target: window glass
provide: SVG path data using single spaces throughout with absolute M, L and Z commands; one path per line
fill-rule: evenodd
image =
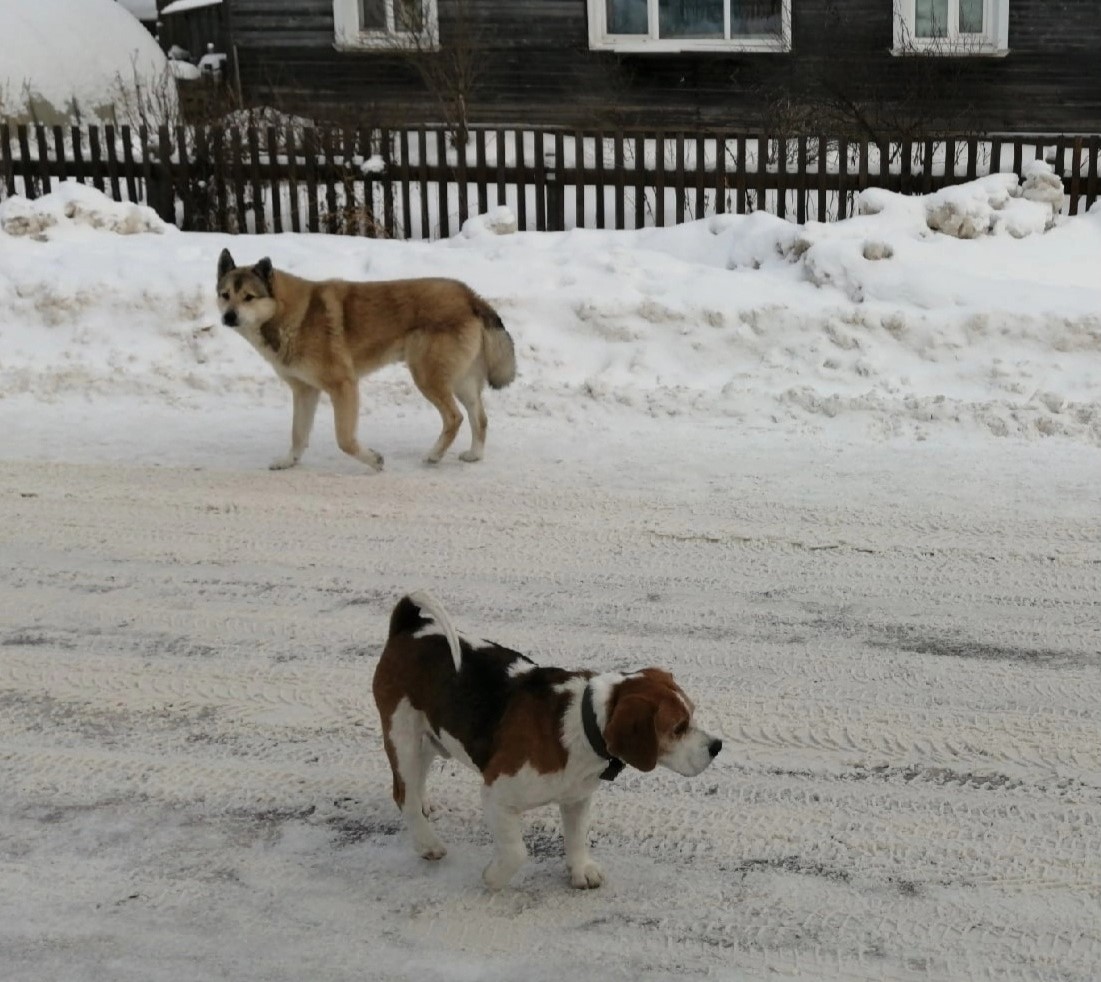
M 947 36 L 949 0 L 916 0 L 916 12 L 915 33 L 918 38 L 938 38 Z M 961 5 L 966 0 L 960 0 Z
M 385 0 L 359 0 L 360 8 L 360 26 L 362 30 L 386 30 L 386 19 Z
M 980 34 L 984 31 L 983 16 L 984 0 L 959 0 L 959 30 L 961 34 Z
M 759 35 L 779 35 L 782 28 L 782 0 L 731 0 L 731 37 Z
M 724 38 L 724 5 L 727 0 L 659 0 L 659 38 Z
M 423 0 L 396 0 L 395 6 L 396 24 L 397 30 L 407 32 L 418 33 L 422 31 L 424 26 Z
M 607 30 L 609 34 L 648 34 L 647 13 L 647 0 L 606 0 Z

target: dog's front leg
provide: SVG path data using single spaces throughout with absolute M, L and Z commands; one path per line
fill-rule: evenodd
M 603 882 L 603 874 L 599 865 L 590 856 L 588 839 L 591 796 L 578 801 L 560 803 L 565 854 L 572 885 L 577 888 L 588 889 L 599 887 Z
M 483 801 L 487 823 L 495 839 L 495 856 L 483 872 L 483 880 L 488 887 L 495 890 L 504 888 L 527 859 L 527 853 L 522 834 L 522 816 L 518 810 L 506 807 L 499 802 L 490 788 L 483 790 Z
M 383 468 L 383 456 L 374 450 L 360 445 L 356 437 L 358 419 L 359 405 L 358 381 L 350 380 L 335 385 L 328 390 L 333 406 L 337 443 L 341 450 L 377 471 Z
M 297 464 L 308 445 L 320 394 L 318 389 L 297 380 L 288 380 L 293 394 L 293 414 L 291 448 L 287 455 L 272 462 L 270 468 L 274 470 L 287 469 Z

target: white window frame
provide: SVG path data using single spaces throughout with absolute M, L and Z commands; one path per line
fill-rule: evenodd
M 958 30 L 958 0 L 949 0 L 949 22 L 946 36 L 939 38 L 920 38 L 916 36 L 916 0 L 894 0 L 894 42 L 892 54 L 899 56 L 919 55 L 956 57 L 973 56 L 1002 57 L 1009 53 L 1008 40 L 1009 0 L 984 0 L 984 19 L 985 31 L 981 34 L 960 34 Z
M 366 30 L 362 29 L 359 0 L 333 0 L 335 47 L 342 51 L 383 50 L 405 49 L 436 50 L 439 45 L 437 0 L 423 0 L 425 21 L 424 30 L 419 33 L 397 30 L 395 13 L 395 0 L 385 0 L 386 20 L 386 30 Z
M 587 0 L 590 49 L 635 53 L 727 52 L 735 51 L 756 52 L 786 52 L 791 50 L 791 0 L 782 0 L 781 15 L 781 29 L 778 36 L 730 36 L 730 0 L 725 0 L 724 13 L 724 38 L 663 38 L 658 37 L 659 15 L 659 0 L 647 0 L 649 34 L 609 34 L 607 27 L 607 10 L 605 0 Z

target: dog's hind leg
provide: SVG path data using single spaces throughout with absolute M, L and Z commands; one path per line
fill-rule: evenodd
M 372 449 L 360 446 L 356 436 L 358 420 L 359 404 L 358 382 L 354 380 L 338 383 L 327 390 L 333 404 L 335 426 L 337 442 L 341 450 L 377 471 L 382 469 L 383 459 L 381 455 Z
M 394 773 L 395 798 L 400 808 L 415 851 L 425 859 L 437 860 L 446 855 L 446 848 L 436 835 L 426 817 L 425 791 L 428 771 L 435 755 L 431 742 L 426 739 L 426 725 L 423 715 L 403 699 L 394 710 L 389 722 L 387 751 Z M 400 802 L 398 798 L 399 782 L 402 793 Z
M 287 455 L 271 462 L 270 469 L 275 470 L 290 468 L 297 464 L 308 445 L 320 394 L 318 389 L 297 380 L 287 381 L 293 393 L 293 415 L 291 448 Z
M 467 462 L 482 460 L 488 423 L 481 396 L 483 381 L 480 371 L 480 367 L 477 363 L 455 384 L 455 393 L 465 409 L 472 433 L 471 447 L 459 455 L 460 459 Z
M 441 434 L 432 448 L 424 458 L 426 463 L 437 463 L 453 442 L 462 423 L 462 415 L 449 384 L 441 378 L 438 373 L 428 373 L 414 367 L 412 374 L 415 384 L 428 401 L 434 405 L 440 414 L 442 422 Z

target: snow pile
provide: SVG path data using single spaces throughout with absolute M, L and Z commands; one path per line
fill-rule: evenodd
M 880 189 L 867 189 L 857 196 L 857 215 L 872 215 L 889 213 L 897 217 L 904 216 L 913 222 L 920 218 L 930 230 L 957 238 L 972 239 L 989 235 L 1008 235 L 1018 238 L 1051 230 L 1062 208 L 1064 199 L 1062 183 L 1049 164 L 1037 159 L 1025 167 L 1023 184 L 1013 174 L 993 174 L 962 185 L 949 186 L 924 197 L 908 197 Z
M 1050 165 L 1041 160 L 1035 160 L 1026 164 L 1023 168 L 1024 181 L 1021 190 L 1023 197 L 1030 201 L 1043 203 L 1050 206 L 1052 216 L 1048 226 L 1054 223 L 1054 219 L 1061 213 L 1065 200 L 1065 194 L 1062 181 Z
M 734 418 L 742 429 L 783 427 L 808 433 L 845 425 L 863 434 L 931 436 L 940 427 L 962 427 L 1002 436 L 1063 436 L 1101 446 L 1101 287 L 1094 258 L 1101 253 L 1101 208 L 1024 238 L 998 233 L 965 240 L 931 231 L 925 219 L 934 199 L 879 194 L 879 209 L 838 223 L 797 226 L 762 213 L 714 218 L 658 230 L 493 234 L 509 225 L 502 210 L 469 222 L 463 232 L 441 243 L 401 242 L 319 235 L 231 236 L 171 233 L 148 211 L 122 213 L 93 191 L 66 186 L 44 203 L 5 205 L 0 254 L 0 392 L 50 400 L 77 390 L 98 399 L 126 395 L 203 408 L 209 399 L 286 402 L 286 390 L 251 348 L 219 323 L 212 292 L 218 252 L 228 245 L 242 264 L 270 254 L 278 267 L 309 278 L 383 279 L 448 275 L 466 281 L 495 305 L 516 341 L 521 380 L 494 398 L 505 413 L 542 416 L 607 411 Z M 407 373 L 395 367 L 365 383 L 370 402 L 417 403 Z M 960 189 L 958 201 L 991 201 L 990 181 Z M 108 236 L 107 227 L 138 234 Z M 1046 211 L 1049 205 L 1010 199 Z
M 485 234 L 500 235 L 512 234 L 518 232 L 518 223 L 513 210 L 506 206 L 499 206 L 491 209 L 485 214 L 472 216 L 463 225 L 461 230 L 463 235 L 470 238 Z
M 65 181 L 60 184 L 57 191 L 32 201 L 16 196 L 0 202 L 0 229 L 12 236 L 45 237 L 48 229 L 59 224 L 81 225 L 123 235 L 164 232 L 166 224 L 151 208 L 126 202 L 117 202 L 88 186 L 72 181 Z
M 1055 223 L 1050 205 L 1025 198 L 1015 176 L 998 174 L 988 176 L 968 184 L 945 188 L 929 196 L 926 205 L 926 222 L 933 231 L 964 239 L 971 239 L 987 235 L 1008 234 L 1017 238 L 1043 233 Z
M 167 70 L 167 59 L 147 29 L 124 7 L 115 0 L 33 0 L 0 0 L 0 117 L 16 123 L 39 122 L 47 125 L 131 122 L 138 118 L 140 108 L 156 122 L 174 114 L 178 102 L 175 85 Z

